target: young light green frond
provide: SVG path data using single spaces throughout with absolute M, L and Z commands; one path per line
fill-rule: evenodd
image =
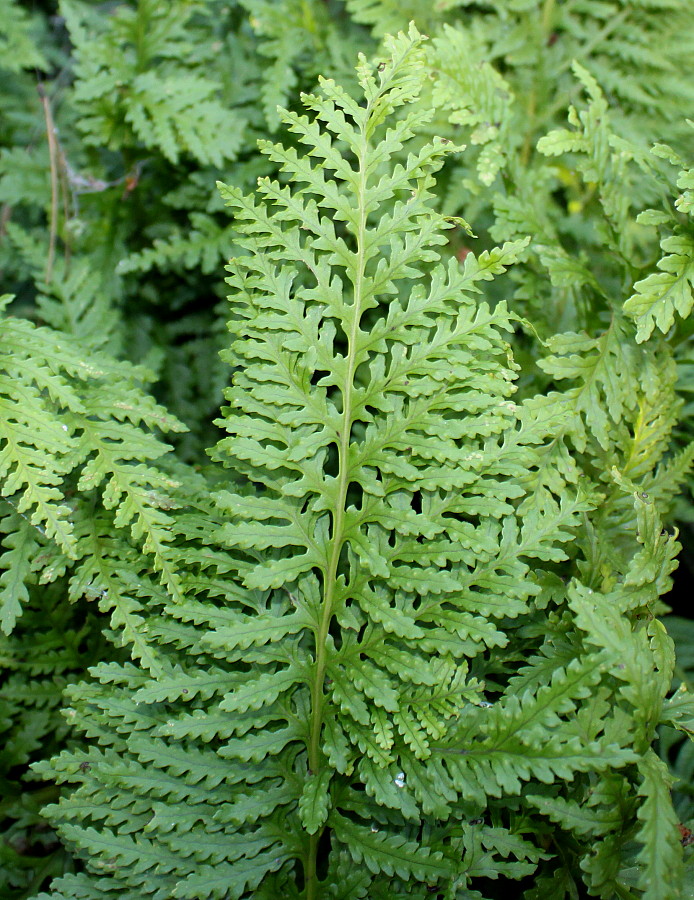
M 666 237 L 661 243 L 661 247 L 665 254 L 656 266 L 662 271 L 651 274 L 645 279 L 635 284 L 635 292 L 625 304 L 625 312 L 636 320 L 638 327 L 638 341 L 644 341 L 649 337 L 656 326 L 665 334 L 669 330 L 675 319 L 675 312 L 686 318 L 694 305 L 694 242 L 687 235 Z
M 639 886 L 643 891 L 644 900 L 653 900 L 679 896 L 683 865 L 683 853 L 677 817 L 673 809 L 669 791 L 672 781 L 666 766 L 650 749 L 639 763 L 639 772 L 643 780 L 639 792 L 644 799 L 638 814 L 643 826 L 636 837 L 643 845 L 638 857 L 641 868 Z

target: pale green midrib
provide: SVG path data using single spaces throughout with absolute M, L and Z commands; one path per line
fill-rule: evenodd
M 326 666 L 326 641 L 331 617 L 337 579 L 337 571 L 340 557 L 345 541 L 343 532 L 350 470 L 348 460 L 353 414 L 353 392 L 357 358 L 356 345 L 362 310 L 365 269 L 366 206 L 365 197 L 367 174 L 367 161 L 368 141 L 366 134 L 369 118 L 374 102 L 370 101 L 367 106 L 362 127 L 362 148 L 359 162 L 358 223 L 356 236 L 357 250 L 354 285 L 353 317 L 348 337 L 348 353 L 343 395 L 342 421 L 338 451 L 338 492 L 336 500 L 331 553 L 326 574 L 322 615 L 316 642 L 316 676 L 314 682 L 314 697 L 322 695 L 323 678 Z M 320 703 L 314 706 L 312 721 L 311 742 L 309 750 L 309 767 L 315 772 L 319 759 L 319 739 L 322 709 Z M 318 728 L 314 729 L 313 724 L 317 724 Z
M 356 236 L 357 246 L 357 262 L 354 284 L 353 318 L 348 339 L 348 359 L 343 396 L 342 430 L 340 436 L 338 493 L 333 524 L 332 547 L 325 582 L 322 615 L 316 639 L 316 668 L 311 688 L 312 710 L 308 751 L 310 772 L 317 773 L 320 762 L 320 736 L 323 720 L 324 680 L 327 661 L 326 641 L 331 620 L 339 560 L 345 542 L 344 533 L 345 508 L 349 481 L 348 459 L 353 415 L 352 402 L 353 385 L 356 368 L 356 341 L 361 317 L 362 297 L 366 261 L 365 256 L 367 158 L 370 118 L 378 100 L 389 88 L 385 79 L 366 105 L 363 121 L 359 124 L 361 135 L 361 157 L 359 161 L 359 183 L 358 198 L 359 222 Z M 318 881 L 317 870 L 318 844 L 323 830 L 319 830 L 310 837 L 308 858 L 305 872 L 306 886 L 306 900 L 317 900 Z M 391 73 L 398 70 L 411 51 L 409 47 L 399 60 L 393 62 Z
M 339 448 L 339 469 L 338 492 L 335 508 L 331 553 L 325 577 L 323 605 L 321 619 L 316 639 L 316 668 L 311 688 L 312 711 L 308 752 L 310 773 L 317 773 L 320 763 L 320 737 L 323 721 L 324 681 L 327 662 L 326 643 L 332 615 L 339 561 L 345 541 L 344 534 L 345 509 L 349 479 L 348 459 L 352 422 L 352 403 L 353 385 L 356 368 L 356 341 L 360 323 L 365 262 L 366 205 L 365 201 L 367 140 L 365 132 L 372 106 L 369 102 L 362 128 L 362 150 L 359 168 L 357 255 L 354 288 L 353 317 L 348 338 L 348 354 L 343 396 L 343 409 Z M 306 900 L 315 900 L 317 887 L 316 866 L 320 831 L 310 837 L 309 854 L 306 876 Z

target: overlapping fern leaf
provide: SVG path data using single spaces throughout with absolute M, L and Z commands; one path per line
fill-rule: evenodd
M 689 316 L 694 306 L 694 168 L 681 159 L 671 148 L 659 144 L 653 151 L 677 166 L 679 170 L 673 192 L 680 191 L 673 205 L 667 204 L 664 209 L 645 210 L 638 218 L 640 224 L 667 228 L 659 244 L 663 254 L 657 263 L 657 270 L 635 284 L 633 295 L 624 303 L 625 312 L 634 319 L 637 327 L 637 340 L 643 341 L 649 338 L 656 327 L 663 333 L 667 334 L 674 324 L 678 314 L 684 318 Z
M 429 117 L 414 103 L 428 72 L 415 28 L 386 42 L 387 56 L 377 65 L 359 62 L 360 101 L 329 79 L 303 101 L 308 114 L 283 113 L 295 144 L 262 144 L 263 151 L 284 171 L 282 182 L 260 179 L 256 198 L 222 185 L 236 218 L 242 255 L 230 264 L 233 383 L 220 422 L 228 434 L 216 447 L 215 509 L 197 487 L 186 488 L 169 534 L 181 590 L 168 602 L 153 572 L 139 571 L 139 589 L 161 613 L 136 629 L 156 651 L 156 666 L 106 663 L 93 669 L 94 683 L 70 688 L 70 721 L 93 742 L 87 750 L 65 752 L 40 772 L 77 786 L 48 811 L 63 839 L 85 861 L 84 869 L 54 882 L 51 900 L 252 898 L 467 897 L 490 878 L 514 882 L 534 873 L 601 891 L 623 891 L 631 838 L 642 848 L 635 864 L 647 897 L 666 873 L 674 886 L 682 856 L 667 794 L 649 747 L 666 707 L 672 648 L 655 620 L 644 630 L 637 623 L 667 586 L 677 543 L 661 534 L 656 510 L 634 494 L 623 472 L 617 487 L 634 505 L 640 536 L 596 571 L 585 558 L 569 587 L 556 571 L 597 501 L 543 456 L 543 447 L 569 414 L 513 403 L 515 364 L 505 337 L 515 327 L 503 301 L 491 308 L 481 296 L 486 283 L 517 258 L 524 241 L 442 263 L 450 222 L 432 210 L 434 176 L 454 146 L 416 139 Z M 533 490 L 533 478 L 544 468 L 545 490 Z M 566 836 L 544 840 L 559 820 Z M 594 859 L 595 834 L 604 838 Z
M 81 559 L 91 559 L 92 550 L 83 533 L 99 528 L 91 515 L 97 499 L 110 521 L 106 528 L 122 529 L 146 555 L 173 596 L 178 593 L 178 576 L 169 558 L 172 493 L 178 482 L 156 463 L 168 450 L 156 432 L 181 430 L 182 426 L 140 389 L 145 372 L 100 353 L 88 351 L 83 343 L 44 327 L 37 328 L 28 321 L 5 315 L 0 322 L 0 482 L 5 573 L 0 577 L 2 628 L 7 634 L 12 628 L 26 596 L 25 580 L 33 570 L 41 568 L 43 580 L 50 580 Z M 59 554 L 50 565 L 36 561 L 40 553 Z

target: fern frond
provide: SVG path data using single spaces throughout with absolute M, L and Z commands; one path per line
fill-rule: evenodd
M 4 411 L 0 435 L 0 469 L 3 495 L 12 508 L 35 527 L 40 538 L 55 542 L 68 559 L 76 560 L 90 552 L 75 533 L 81 503 L 69 501 L 74 490 L 86 492 L 100 488 L 104 508 L 114 511 L 113 526 L 125 529 L 150 558 L 174 597 L 178 592 L 178 577 L 168 555 L 172 519 L 167 513 L 175 504 L 171 493 L 178 483 L 154 464 L 167 450 L 152 431 L 178 431 L 183 427 L 142 391 L 138 383 L 144 372 L 100 354 L 88 353 L 81 344 L 46 328 L 36 328 L 25 320 L 6 317 L 2 321 L 3 344 L 0 404 Z
M 2 61 L 1 65 L 4 70 L 15 73 L 25 69 L 31 70 L 36 69 L 45 70 L 49 67 L 45 57 L 40 49 L 36 40 L 37 23 L 31 15 L 13 0 L 2 0 L 0 7 L 0 57 Z
M 634 285 L 634 292 L 624 305 L 624 310 L 637 324 L 637 341 L 641 342 L 649 338 L 656 326 L 662 333 L 667 333 L 674 323 L 676 311 L 684 318 L 689 315 L 694 304 L 694 239 L 690 227 L 682 227 L 673 209 L 668 216 L 656 210 L 647 210 L 638 219 L 642 224 L 667 224 L 675 230 L 660 241 L 660 246 L 664 254 L 655 265 L 659 271 L 652 273 Z M 691 191 L 686 190 L 694 184 L 694 174 L 691 168 L 683 168 L 677 178 L 676 187 L 681 191 L 674 205 L 680 213 L 692 215 Z M 673 155 L 668 148 L 660 147 L 657 154 L 668 157 Z
M 294 91 L 301 75 L 309 75 L 311 82 L 321 73 L 329 69 L 338 77 L 352 77 L 349 67 L 358 47 L 348 21 L 342 21 L 339 29 L 335 20 L 338 14 L 319 0 L 271 0 L 242 0 L 241 4 L 249 14 L 249 24 L 261 39 L 259 51 L 267 61 L 261 67 L 261 102 L 264 114 L 271 131 L 276 131 L 281 122 L 277 106 L 284 106 Z M 359 44 L 363 49 L 363 40 Z
M 37 308 L 42 320 L 56 330 L 73 336 L 90 349 L 107 351 L 114 355 L 121 344 L 117 311 L 111 303 L 99 274 L 92 269 L 86 260 L 82 259 L 77 261 L 73 260 L 69 272 L 61 260 L 55 267 L 55 277 L 50 285 L 43 285 L 43 291 L 37 298 Z
M 209 273 L 216 269 L 222 261 L 230 257 L 233 246 L 233 225 L 220 226 L 211 216 L 201 213 L 191 213 L 189 226 L 184 230 L 178 230 L 166 238 L 157 238 L 151 247 L 130 255 L 119 263 L 117 269 L 119 274 L 138 272 L 145 273 L 156 267 L 163 270 L 180 265 L 186 268 L 198 268 L 205 273 Z
M 184 154 L 202 163 L 221 167 L 224 161 L 234 157 L 242 143 L 245 119 L 219 101 L 219 84 L 200 74 L 190 59 L 192 49 L 187 31 L 193 11 L 190 4 L 176 1 L 165 10 L 149 0 L 134 10 L 123 7 L 108 21 L 73 3 L 65 4 L 64 14 L 74 47 L 76 83 L 73 100 L 81 113 L 80 125 L 86 144 L 117 147 L 124 138 L 129 143 L 158 149 L 169 162 L 176 164 Z M 155 58 L 164 58 L 169 64 L 150 69 L 149 64 Z
M 42 806 L 56 798 L 54 783 L 42 782 L 27 769 L 29 764 L 61 749 L 69 727 L 61 714 L 62 692 L 67 683 L 83 677 L 88 666 L 112 652 L 100 634 L 99 622 L 88 607 L 81 603 L 76 607 L 65 600 L 65 584 L 46 586 L 29 584 L 21 598 L 22 616 L 10 635 L 0 634 L 0 664 L 4 672 L 0 689 L 0 718 L 3 730 L 3 752 L 0 759 L 0 777 L 3 786 L 0 804 L 0 830 L 2 837 L 0 876 L 0 894 L 11 898 L 29 890 L 43 879 L 42 873 L 60 873 L 68 862 L 66 853 L 42 815 Z M 5 560 L 13 565 L 2 574 L 18 580 L 24 576 L 23 562 Z M 22 526 L 17 534 L 35 532 L 29 524 L 21 520 Z
M 588 433 L 605 449 L 610 445 L 610 421 L 619 422 L 632 410 L 635 399 L 631 390 L 632 374 L 638 366 L 637 351 L 623 340 L 624 323 L 616 316 L 606 331 L 598 339 L 576 334 L 554 335 L 548 345 L 552 355 L 539 362 L 540 367 L 558 381 L 567 378 L 577 379 L 578 385 L 556 399 L 560 403 L 569 402 L 575 412 L 574 438 L 580 450 L 585 449 Z
M 11 633 L 24 605 L 29 598 L 26 582 L 31 571 L 32 561 L 38 548 L 35 532 L 28 522 L 14 512 L 1 520 L 0 531 L 3 535 L 2 545 L 6 549 L 0 558 L 0 566 L 3 570 L 0 576 L 0 630 L 6 634 Z
M 677 817 L 673 809 L 669 791 L 672 781 L 666 765 L 650 750 L 639 764 L 639 770 L 643 780 L 639 793 L 646 798 L 638 813 L 643 826 L 637 836 L 643 846 L 639 856 L 639 861 L 643 867 L 639 882 L 645 900 L 653 900 L 666 896 L 677 896 L 682 878 L 683 866 L 683 852 Z
M 539 811 L 566 830 L 574 831 L 581 835 L 589 835 L 596 838 L 619 827 L 620 814 L 613 808 L 595 809 L 595 806 L 581 805 L 575 801 L 569 800 L 559 797 L 550 797 L 539 795 L 527 795 L 528 802 L 537 807 Z

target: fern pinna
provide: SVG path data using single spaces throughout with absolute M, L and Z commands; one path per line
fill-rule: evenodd
M 672 646 L 657 620 L 633 631 L 629 613 L 642 613 L 666 585 L 677 543 L 661 533 L 653 505 L 636 497 L 641 545 L 622 585 L 567 585 L 557 574 L 574 532 L 597 501 L 554 477 L 537 478 L 543 440 L 558 424 L 541 406 L 513 404 L 515 364 L 504 336 L 515 326 L 505 306 L 480 302 L 481 285 L 518 257 L 524 242 L 442 264 L 448 229 L 467 226 L 432 211 L 434 175 L 454 146 L 416 138 L 429 115 L 414 103 L 426 75 L 421 38 L 414 29 L 386 42 L 387 56 L 377 67 L 359 62 L 360 103 L 329 79 L 303 101 L 310 115 L 283 114 L 297 145 L 263 144 L 262 149 L 287 175 L 282 182 L 260 179 L 257 200 L 222 185 L 248 254 L 231 261 L 231 347 L 226 356 L 235 373 L 220 422 L 229 434 L 217 446 L 216 511 L 190 497 L 169 544 L 179 567 L 180 593 L 146 624 L 146 640 L 159 645 L 156 669 L 109 663 L 93 668 L 94 683 L 70 689 L 71 722 L 95 742 L 88 750 L 66 752 L 40 770 L 77 787 L 47 811 L 62 837 L 85 861 L 84 870 L 54 882 L 51 900 L 247 898 L 471 898 L 537 872 L 542 890 L 583 880 L 595 896 L 629 896 L 625 879 L 636 877 L 650 900 L 674 895 L 682 857 L 662 767 L 650 749 L 659 720 L 679 725 L 693 712 L 685 697 L 667 706 Z

